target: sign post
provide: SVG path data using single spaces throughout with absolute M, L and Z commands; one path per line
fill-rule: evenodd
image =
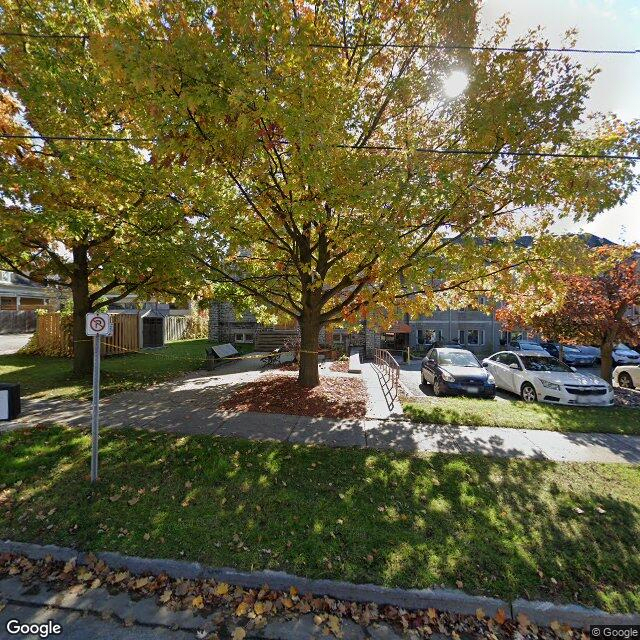
M 111 335 L 111 322 L 109 314 L 99 314 L 89 313 L 86 317 L 86 332 L 87 336 L 93 336 L 93 346 L 94 350 L 93 359 L 93 387 L 92 410 L 92 429 L 91 472 L 91 482 L 95 483 L 98 478 L 99 427 L 99 410 L 100 376 L 101 336 Z

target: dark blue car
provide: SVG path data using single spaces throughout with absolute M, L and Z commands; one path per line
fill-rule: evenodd
M 466 395 L 494 399 L 496 392 L 496 383 L 490 372 L 483 368 L 473 353 L 467 350 L 456 348 L 432 348 L 422 361 L 421 372 L 422 383 L 433 385 L 434 395 L 439 396 L 448 394 L 455 395 Z

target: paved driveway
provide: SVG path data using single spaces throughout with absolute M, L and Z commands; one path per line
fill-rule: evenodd
M 27 344 L 32 335 L 33 334 L 0 334 L 0 355 L 8 355 L 16 353 L 21 348 Z

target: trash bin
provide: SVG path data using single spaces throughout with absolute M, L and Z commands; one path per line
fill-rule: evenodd
M 20 400 L 20 385 L 16 383 L 0 383 L 0 420 L 6 421 L 15 419 L 19 416 L 21 411 Z

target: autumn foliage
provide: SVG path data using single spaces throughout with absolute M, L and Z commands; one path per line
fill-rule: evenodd
M 541 305 L 536 308 L 527 303 L 527 295 L 512 299 L 508 305 L 497 312 L 496 317 L 509 329 L 529 327 L 549 339 L 600 346 L 602 359 L 601 374 L 606 379 L 611 380 L 612 350 L 620 341 L 636 344 L 640 341 L 640 325 L 634 324 L 628 313 L 635 305 L 640 305 L 640 263 L 636 260 L 627 260 L 614 265 L 606 271 L 595 276 L 583 275 L 561 275 L 559 284 L 563 289 L 562 303 L 555 308 L 548 308 Z M 602 261 L 607 260 L 607 251 L 601 251 L 596 254 L 596 260 Z

